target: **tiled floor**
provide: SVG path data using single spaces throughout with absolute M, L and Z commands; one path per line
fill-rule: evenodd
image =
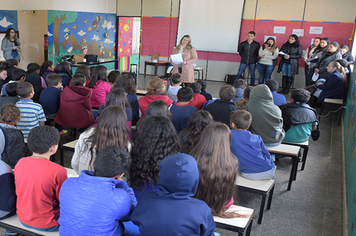
M 338 126 L 338 114 L 331 114 L 330 116 L 321 119 L 320 125 L 321 135 L 320 139 L 315 142 L 310 139 L 310 146 L 306 166 L 304 171 L 298 171 L 297 180 L 293 182 L 291 191 L 287 191 L 287 188 L 291 165 L 291 158 L 283 158 L 277 159 L 276 186 L 272 202 L 272 206 L 270 210 L 265 211 L 261 225 L 257 225 L 259 206 L 261 199 L 260 195 L 250 194 L 239 192 L 235 202 L 239 205 L 255 209 L 254 219 L 251 235 L 301 236 L 299 235 L 310 236 L 328 235 L 333 236 L 342 234 L 342 151 L 341 126 Z M 218 97 L 219 88 L 226 83 L 208 81 L 208 86 L 207 91 L 211 93 L 214 97 Z M 148 81 L 153 77 L 148 75 L 145 79 L 141 75 L 138 79 L 138 89 L 146 89 Z M 65 151 L 65 166 L 70 168 L 71 152 Z M 232 232 L 220 229 L 215 230 L 223 236 L 228 236 L 238 234 Z M 69 136 L 65 135 L 62 140 L 70 140 Z M 4 229 L 0 229 L 0 235 L 5 235 Z M 57 161 L 59 161 L 59 152 L 57 155 Z M 291 95 L 287 95 L 287 102 Z

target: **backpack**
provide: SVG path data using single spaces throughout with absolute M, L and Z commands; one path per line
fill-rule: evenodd
M 226 74 L 224 80 L 226 83 L 232 85 L 236 77 L 236 75 L 234 75 Z

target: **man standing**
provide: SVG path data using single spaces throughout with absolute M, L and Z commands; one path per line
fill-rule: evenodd
M 248 34 L 248 36 L 247 40 L 239 44 L 238 51 L 241 57 L 241 60 L 239 70 L 235 80 L 240 78 L 247 66 L 249 66 L 251 75 L 251 86 L 254 86 L 255 80 L 255 70 L 258 56 L 258 52 L 260 47 L 260 45 L 258 42 L 254 41 L 255 36 L 255 32 L 251 30 Z

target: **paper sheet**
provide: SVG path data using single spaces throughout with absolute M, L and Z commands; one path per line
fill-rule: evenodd
M 177 64 L 181 64 L 183 60 L 183 59 L 181 54 L 173 54 L 170 56 L 173 63 Z
M 307 59 L 307 61 L 315 63 L 318 61 L 319 57 L 317 55 L 316 57 Z
M 295 34 L 300 37 L 303 37 L 304 35 L 304 29 L 293 29 L 293 34 Z
M 279 54 L 285 56 L 289 55 L 285 53 L 286 52 L 280 51 L 279 50 Z
M 273 34 L 274 33 L 281 34 L 285 34 L 286 32 L 286 27 L 282 26 L 274 26 Z
M 310 27 L 309 35 L 310 34 L 322 34 L 323 32 L 323 27 Z
M 318 74 L 314 73 L 313 72 L 312 81 L 314 81 L 314 82 L 318 80 L 319 76 L 319 72 Z

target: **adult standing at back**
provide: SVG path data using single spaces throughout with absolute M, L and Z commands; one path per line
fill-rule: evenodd
M 180 42 L 174 49 L 173 54 L 182 54 L 182 56 L 183 60 L 181 64 L 183 81 L 185 84 L 189 84 L 194 82 L 194 65 L 193 65 L 198 59 L 198 57 L 196 49 L 191 44 L 191 37 L 188 35 L 184 35 L 180 41 Z M 175 73 L 179 73 L 178 69 L 179 65 L 174 63 L 173 62 L 174 67 L 173 68 L 173 74 Z
M 1 46 L 1 50 L 3 51 L 3 55 L 6 61 L 13 58 L 19 61 L 19 54 L 20 46 L 20 42 L 17 35 L 15 30 L 13 28 L 9 28 L 6 33 L 4 38 L 3 38 Z
M 248 31 L 248 36 L 247 40 L 239 44 L 238 51 L 240 55 L 241 59 L 239 70 L 237 75 L 236 76 L 235 80 L 240 78 L 247 66 L 249 66 L 251 75 L 251 86 L 254 86 L 255 80 L 255 70 L 258 56 L 258 52 L 260 47 L 260 44 L 254 40 L 256 34 L 254 31 L 250 31 L 249 33 Z
M 260 75 L 259 80 L 259 84 L 262 84 L 271 79 L 271 75 L 277 63 L 277 59 L 279 51 L 279 50 L 276 46 L 275 40 L 273 37 L 269 37 L 264 44 L 260 47 L 259 52 L 260 59 L 258 65 L 258 70 Z
M 299 44 L 299 40 L 297 35 L 293 34 L 289 36 L 289 38 L 286 43 L 283 44 L 280 51 L 285 53 L 287 55 L 280 55 L 282 58 L 279 64 L 278 71 L 277 70 L 278 73 L 282 71 L 282 89 L 277 92 L 281 93 L 288 94 L 290 88 L 294 81 L 294 75 L 298 74 L 299 64 L 298 59 L 302 57 L 303 53 L 301 45 Z
M 314 70 L 315 74 L 319 74 L 319 79 L 328 79 L 329 75 L 327 69 L 327 65 L 328 67 L 329 63 L 335 61 L 339 59 L 342 59 L 342 56 L 339 49 L 340 47 L 338 43 L 336 42 L 331 42 L 328 46 L 328 52 L 324 54 L 316 65 Z

